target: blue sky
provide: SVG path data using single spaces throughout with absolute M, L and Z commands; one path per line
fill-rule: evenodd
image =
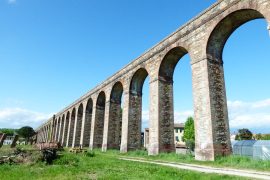
M 0 33 L 0 82 L 1 86 L 0 97 L 0 127 L 19 127 L 23 125 L 31 125 L 35 127 L 53 114 L 59 111 L 117 71 L 195 16 L 215 2 L 217 0 L 202 1 L 192 0 L 183 2 L 178 0 L 165 1 L 143 0 L 130 1 L 120 0 L 113 1 L 95 0 L 0 0 L 0 20 L 1 24 Z M 270 132 L 270 112 L 269 58 L 270 39 L 267 29 L 267 23 L 263 20 L 256 20 L 241 26 L 230 38 L 224 50 L 224 66 L 230 118 L 232 130 L 246 126 L 257 132 Z M 175 72 L 175 122 L 183 122 L 188 115 L 192 115 L 192 104 L 191 75 L 188 54 L 179 63 Z M 147 124 L 148 104 L 148 86 L 144 85 L 143 114 L 144 124 Z

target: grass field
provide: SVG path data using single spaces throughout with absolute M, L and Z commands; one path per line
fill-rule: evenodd
M 7 180 L 12 179 L 16 180 L 21 179 L 27 179 L 25 180 L 34 179 L 84 179 L 161 179 L 206 179 L 243 179 L 245 178 L 234 177 L 223 175 L 209 174 L 205 174 L 189 171 L 154 165 L 135 162 L 130 162 L 119 160 L 119 155 L 114 151 L 110 151 L 106 154 L 96 150 L 94 153 L 94 157 L 90 157 L 91 154 L 72 154 L 67 152 L 63 152 L 59 159 L 54 161 L 53 165 L 45 165 L 45 163 L 39 161 L 39 162 L 33 164 L 23 165 L 0 165 L 0 179 Z
M 214 162 L 209 161 L 205 162 L 200 161 L 196 161 L 193 156 L 189 155 L 184 155 L 172 153 L 162 153 L 157 156 L 148 156 L 146 151 L 132 151 L 125 154 L 121 154 L 117 151 L 112 151 L 112 150 L 107 152 L 107 153 L 112 154 L 122 155 L 123 156 L 136 157 L 154 160 L 159 160 L 172 162 L 189 163 L 203 165 L 207 165 L 215 167 L 225 167 L 241 169 L 248 169 L 253 170 L 266 171 L 270 172 L 270 161 L 256 160 L 255 160 L 251 158 L 238 156 L 219 157 L 218 156 Z

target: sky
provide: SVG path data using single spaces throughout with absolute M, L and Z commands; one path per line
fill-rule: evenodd
M 0 128 L 17 128 L 28 125 L 36 128 L 53 115 L 71 103 L 119 70 L 205 9 L 217 1 L 216 0 L 200 1 L 195 0 L 185 1 L 173 0 L 169 1 L 139 0 L 134 1 L 118 0 L 112 1 L 96 0 L 0 0 L 0 88 Z M 231 131 L 241 128 L 248 128 L 255 132 L 270 133 L 270 85 L 269 80 L 270 74 L 269 70 L 270 64 L 270 39 L 266 21 L 262 19 L 246 23 L 234 32 L 226 44 L 223 54 L 227 96 Z M 190 59 L 188 55 L 181 59 L 176 68 L 174 78 L 175 122 L 184 122 L 188 116 L 193 116 L 192 84 L 191 80 Z M 143 128 L 148 126 L 148 107 L 149 91 L 148 80 L 146 80 L 143 91 Z

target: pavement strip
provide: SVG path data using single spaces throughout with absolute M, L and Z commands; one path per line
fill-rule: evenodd
M 198 165 L 181 163 L 164 162 L 160 161 L 151 161 L 143 159 L 133 158 L 120 157 L 119 159 L 127 161 L 131 161 L 138 162 L 153 164 L 171 167 L 188 170 L 206 173 L 212 173 L 228 175 L 239 176 L 251 178 L 262 179 L 270 180 L 270 172 L 264 172 L 248 170 L 244 170 L 225 168 L 218 168 L 207 166 Z

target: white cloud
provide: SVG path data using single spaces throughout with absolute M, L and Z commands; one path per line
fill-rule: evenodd
M 14 4 L 18 1 L 15 0 L 7 0 L 9 4 Z
M 236 101 L 228 101 L 228 108 L 229 114 L 230 128 L 234 128 L 237 129 L 241 128 L 258 129 L 270 130 L 270 99 L 266 99 L 264 100 L 252 102 Z M 175 118 L 175 123 L 182 123 L 186 121 L 187 117 L 192 116 L 193 116 L 193 110 L 179 111 L 176 110 L 175 113 L 174 120 Z M 149 111 L 143 111 L 142 114 L 143 127 L 148 127 L 149 115 Z
M 176 111 L 174 114 L 174 119 L 175 123 L 184 123 L 187 119 L 188 117 L 192 116 L 192 117 L 194 116 L 194 112 L 191 110 L 187 110 L 185 111 Z
M 143 110 L 142 113 L 142 121 L 143 123 L 147 123 L 149 119 L 149 111 L 147 110 Z
M 148 128 L 149 126 L 149 111 L 147 110 L 143 110 L 142 113 L 142 129 Z
M 230 123 L 230 127 L 233 128 L 269 128 L 270 130 L 270 99 L 264 99 L 266 100 L 252 102 L 234 101 L 228 101 L 228 106 Z
M 7 108 L 3 109 L 0 109 L 0 127 L 5 128 L 19 128 L 23 126 L 30 126 L 34 128 L 38 127 L 40 125 L 50 118 L 53 114 L 47 114 L 33 111 L 25 109 L 19 108 Z
M 16 0 L 8 0 L 8 3 L 10 4 L 14 4 L 18 1 Z

